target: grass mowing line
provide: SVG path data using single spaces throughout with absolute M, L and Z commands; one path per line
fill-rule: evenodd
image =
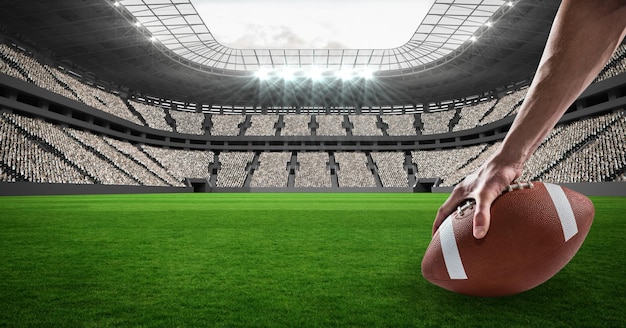
M 138 326 L 309 327 L 353 327 L 488 326 L 496 327 L 599 326 L 624 326 L 624 260 L 626 224 L 622 217 L 626 207 L 625 198 L 593 197 L 597 210 L 596 221 L 582 250 L 563 271 L 543 286 L 517 296 L 498 299 L 483 299 L 460 296 L 432 286 L 420 276 L 419 264 L 430 238 L 430 229 L 435 211 L 444 199 L 444 195 L 400 194 L 262 194 L 125 195 L 21 197 L 0 197 L 0 326 Z

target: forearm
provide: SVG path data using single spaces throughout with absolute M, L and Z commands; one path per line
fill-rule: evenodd
M 567 109 L 594 79 L 606 63 L 624 37 L 626 30 L 626 1 L 564 0 L 556 17 L 536 74 L 517 116 L 496 157 L 510 165 L 521 168 Z

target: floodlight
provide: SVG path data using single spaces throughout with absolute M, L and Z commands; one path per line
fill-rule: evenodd
M 121 4 L 119 1 L 115 1 L 113 4 L 115 7 L 119 7 Z
M 280 72 L 280 76 L 286 81 L 289 81 L 293 79 L 294 77 L 294 73 L 292 69 L 288 67 L 286 67 Z
M 265 68 L 262 68 L 255 73 L 256 77 L 260 79 L 261 80 L 267 80 L 270 76 L 270 70 Z
M 315 67 L 312 67 L 306 74 L 308 77 L 314 81 L 317 81 L 321 79 L 322 77 L 322 71 L 319 69 Z
M 156 42 L 157 40 L 156 36 L 151 36 L 150 39 L 151 42 Z
M 470 41 L 475 42 L 479 39 L 475 36 L 471 36 L 470 39 Z
M 142 26 L 141 22 L 137 21 L 137 23 L 136 21 L 134 25 L 137 27 L 141 27 Z
M 488 21 L 484 24 L 488 27 L 492 27 L 493 25 L 494 24 L 490 21 Z
M 338 72 L 339 77 L 343 80 L 350 80 L 353 76 L 353 71 L 349 69 L 342 69 L 342 70 Z
M 372 79 L 373 77 L 373 71 L 370 69 L 364 69 L 360 74 L 362 78 L 367 79 Z

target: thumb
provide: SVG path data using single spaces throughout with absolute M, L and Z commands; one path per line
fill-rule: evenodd
M 474 213 L 473 224 L 473 234 L 476 239 L 481 239 L 485 237 L 489 229 L 490 221 L 490 211 L 491 203 L 477 200 L 476 209 Z

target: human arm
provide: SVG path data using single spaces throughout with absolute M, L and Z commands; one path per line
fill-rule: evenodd
M 439 209 L 433 225 L 433 234 L 448 215 L 454 211 L 459 203 L 466 199 L 472 199 L 476 201 L 473 223 L 473 233 L 476 238 L 483 238 L 489 229 L 491 204 L 511 182 L 521 175 L 524 165 L 550 131 L 569 107 L 594 79 L 606 63 L 626 34 L 626 0 L 597 1 L 581 0 L 563 0 L 556 16 L 535 76 L 519 112 L 501 146 L 495 154 L 473 173 L 456 186 L 450 196 Z

